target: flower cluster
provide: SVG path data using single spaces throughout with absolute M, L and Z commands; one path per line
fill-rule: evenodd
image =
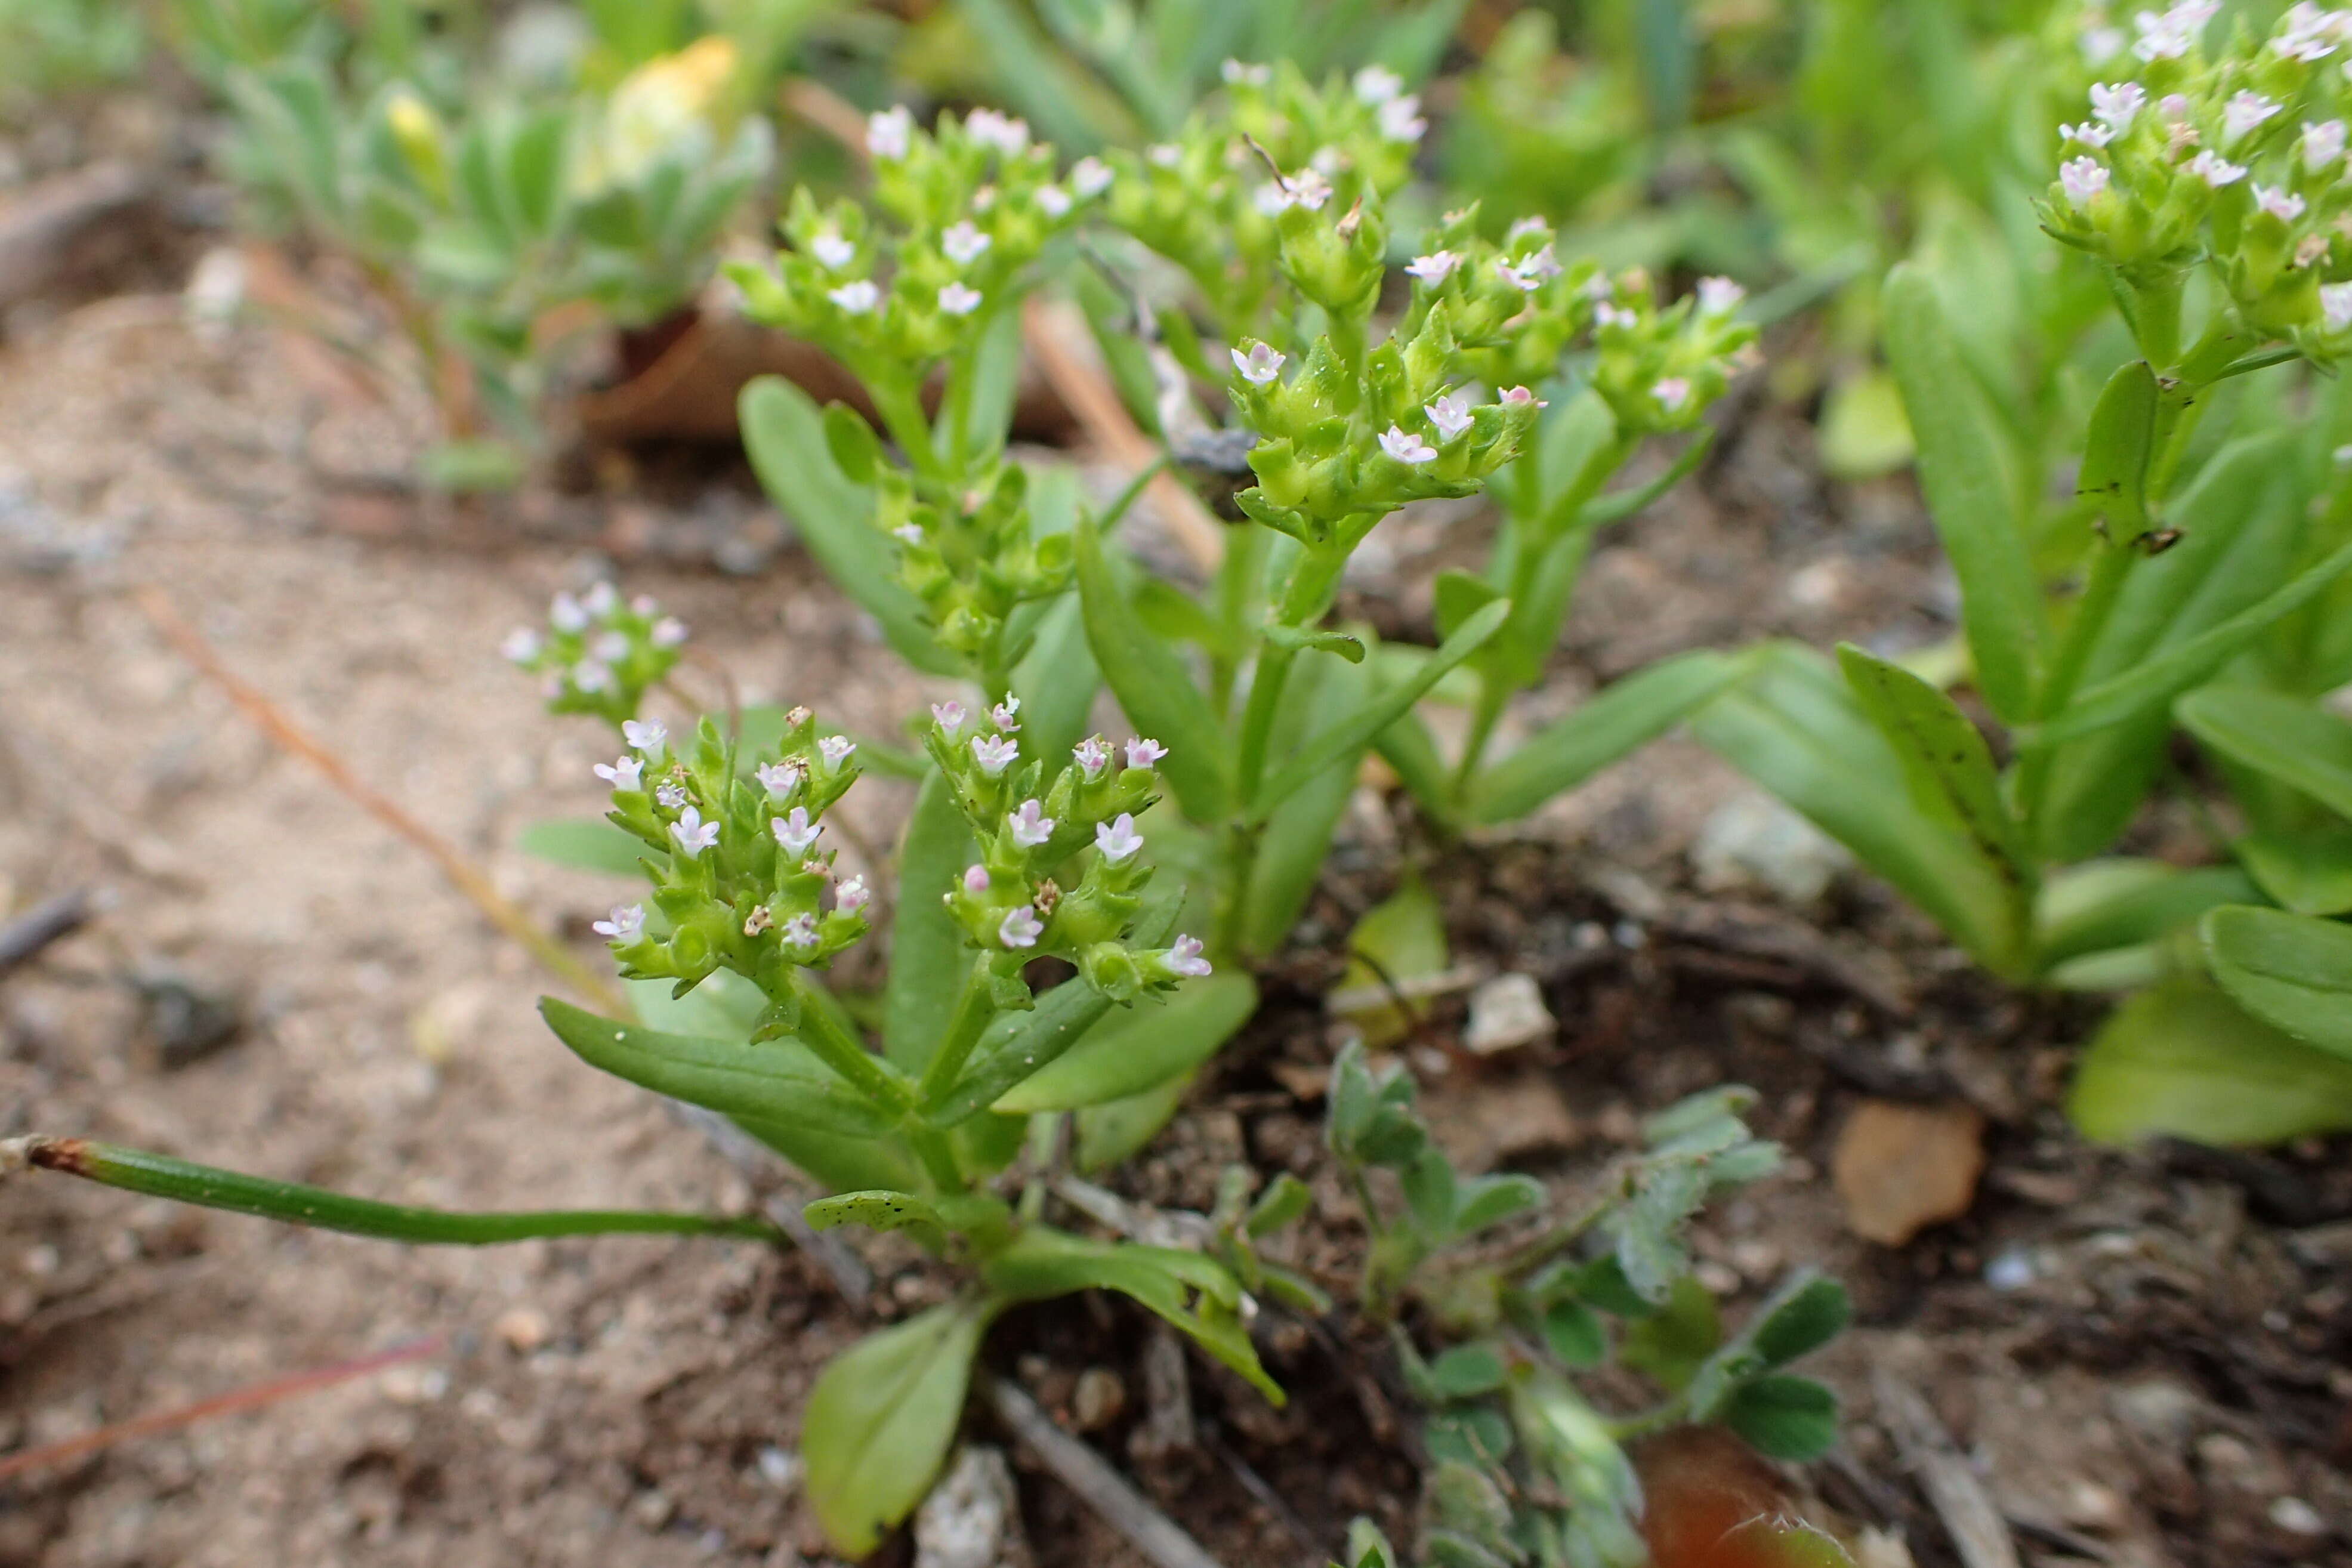
M 2290 7 L 2266 39 L 2239 29 L 2217 53 L 2204 43 L 2220 6 L 2211 0 L 2188 0 L 2165 11 L 2138 13 L 2129 42 L 2117 28 L 2099 34 L 2095 42 L 2116 78 L 2092 85 L 2085 117 L 2061 128 L 2060 167 L 2043 208 L 2046 226 L 2055 237 L 2112 262 L 2136 289 L 2176 288 L 2181 274 L 2208 261 L 2238 312 L 2254 329 L 2326 360 L 2352 346 L 2352 254 L 2343 232 L 2352 204 L 2347 161 L 2347 60 L 2352 60 L 2352 13 L 2300 3 Z
M 1035 957 L 1056 956 L 1075 964 L 1088 985 L 1121 1003 L 1211 972 L 1199 940 L 1179 935 L 1170 948 L 1138 950 L 1127 944 L 1153 868 L 1140 856 L 1144 841 L 1134 819 L 1157 800 L 1157 764 L 1168 753 L 1155 740 L 1136 737 L 1117 747 L 1098 734 L 1076 744 L 1069 761 L 1049 773 L 1047 759 L 1023 757 L 1018 699 L 1009 699 L 984 712 L 971 712 L 956 700 L 935 705 L 924 743 L 954 790 L 982 852 L 943 898 L 952 917 L 983 955 L 998 1008 L 1026 1007 L 1031 998 L 1021 970 Z
M 796 1006 L 793 970 L 822 966 L 866 933 L 868 891 L 860 877 L 837 881 L 822 817 L 856 779 L 854 742 L 838 734 L 821 734 L 809 710 L 794 709 L 776 753 L 744 762 L 708 719 L 699 728 L 690 758 L 673 750 L 661 723 L 631 720 L 625 727 L 627 752 L 593 771 L 612 787 L 610 820 L 647 845 L 652 912 L 642 903 L 617 908 L 593 929 L 608 939 L 625 977 L 676 980 L 681 993 L 722 967 L 752 981 L 771 998 L 772 1025 L 792 1028 Z
M 641 595 L 625 604 L 610 583 L 599 583 L 582 596 L 559 592 L 551 601 L 546 632 L 519 627 L 506 637 L 500 650 L 511 663 L 541 676 L 551 711 L 593 713 L 617 727 L 635 717 L 646 691 L 665 679 L 677 660 L 688 630 L 676 617 L 664 615 L 652 599 Z
M 877 521 L 899 544 L 898 581 L 920 600 L 940 644 L 984 671 L 1001 658 L 1007 615 L 1020 603 L 1058 595 L 1068 588 L 1072 575 L 1071 541 L 1066 532 L 1033 536 L 1026 473 L 1018 464 L 1000 464 L 990 485 L 927 499 L 902 471 L 877 468 Z
M 1696 426 L 1707 407 L 1726 392 L 1732 375 L 1758 362 L 1757 329 L 1738 312 L 1745 292 L 1727 278 L 1702 278 L 1694 294 L 1662 309 L 1647 273 L 1637 267 L 1611 279 L 1597 276 L 1584 290 L 1591 304 L 1591 340 L 1596 353 L 1591 374 L 1591 385 L 1610 405 L 1621 431 L 1633 435 L 1682 431 Z
M 897 233 L 885 233 L 858 204 L 844 199 L 821 206 L 804 186 L 794 193 L 782 228 L 793 248 L 778 255 L 773 271 L 740 263 L 729 268 L 754 319 L 794 331 L 829 349 L 873 385 L 971 349 L 989 320 L 1018 300 L 1023 272 L 1108 184 L 1108 169 L 1089 159 L 1060 177 L 1052 148 L 1032 141 L 1026 123 L 986 109 L 940 118 L 936 133 L 924 132 L 903 106 L 872 115 L 867 134 L 877 206 L 896 221 Z

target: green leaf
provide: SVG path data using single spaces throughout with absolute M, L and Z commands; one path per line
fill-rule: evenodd
M 1302 1217 L 1312 1205 L 1312 1189 L 1297 1176 L 1286 1171 L 1276 1174 L 1250 1208 L 1243 1227 L 1252 1238 L 1262 1239 L 1277 1232 Z
M 1332 837 L 1356 787 L 1359 763 L 1355 758 L 1342 758 L 1295 793 L 1276 810 L 1257 837 L 1249 866 L 1247 892 L 1243 901 L 1241 945 L 1252 956 L 1271 956 L 1286 942 L 1327 862 Z M 1375 673 L 1369 666 L 1314 659 L 1294 669 L 1277 712 L 1276 734 L 1300 737 L 1304 746 L 1359 708 L 1374 689 Z
M 2262 689 L 2217 684 L 2187 694 L 2174 709 L 2180 723 L 2208 747 L 2316 799 L 2339 816 L 2352 821 L 2352 724 L 2310 701 Z
M 1917 449 L 1895 378 L 1881 370 L 1870 369 L 1841 377 L 1830 389 L 1817 426 L 1817 447 L 1823 470 L 1832 478 L 1853 480 L 1891 474 L 1913 463 Z
M 935 771 L 925 778 L 908 822 L 899 857 L 898 895 L 892 922 L 892 961 L 886 992 L 883 1030 L 886 1054 L 901 1068 L 919 1074 L 944 1036 L 973 958 L 961 931 L 942 901 L 973 850 L 970 827 L 956 801 L 952 783 Z
M 890 1124 L 889 1120 L 794 1039 L 772 1040 L 759 1044 L 664 1033 L 638 1024 L 615 1024 L 554 998 L 542 997 L 539 1010 L 557 1037 L 589 1064 L 645 1088 L 751 1122 L 781 1123 L 852 1138 L 877 1138 Z
M 419 1245 L 487 1245 L 551 1237 L 626 1233 L 714 1235 L 779 1240 L 781 1236 L 766 1221 L 643 1211 L 540 1211 L 460 1213 L 386 1204 L 310 1186 L 196 1164 L 159 1154 L 74 1138 L 34 1138 L 22 1141 L 22 1153 L 28 1165 L 148 1195 L 314 1228 Z
M 1563 1363 L 1571 1368 L 1587 1368 L 1600 1365 L 1608 1354 L 1604 1327 L 1597 1314 L 1579 1301 L 1562 1299 L 1546 1309 L 1541 1321 L 1544 1342 Z
M 1479 823 L 1501 824 L 1519 817 L 1664 732 L 1730 687 L 1745 670 L 1740 661 L 1702 649 L 1660 661 L 1620 680 L 1569 715 L 1550 724 L 1497 764 L 1486 770 L 1474 784 L 1471 814 Z
M 1901 763 L 1914 800 L 1924 811 L 1949 821 L 1968 835 L 1990 867 L 2011 877 L 2021 889 L 2031 869 L 2018 827 L 2004 803 L 1990 749 L 1979 731 L 1950 698 L 1911 673 L 1850 644 L 1840 644 L 1836 654 L 1850 686 Z
M 1507 1373 L 1501 1355 L 1490 1345 L 1475 1342 L 1454 1346 L 1438 1354 L 1429 1364 L 1429 1376 L 1441 1397 L 1448 1399 L 1471 1398 L 1498 1391 L 1504 1384 Z
M 1018 1114 L 1073 1110 L 1131 1097 L 1174 1077 L 1187 1074 L 1209 1058 L 1250 1017 L 1257 1003 L 1256 986 L 1248 974 L 1230 969 L 1181 985 L 1164 1004 L 1142 1003 L 1095 1026 L 1072 1048 L 999 1098 L 992 1108 L 1001 1113 Z
M 1076 539 L 1076 574 L 1087 637 L 1103 675 L 1130 721 L 1171 750 L 1160 767 L 1187 816 L 1198 823 L 1219 823 L 1224 818 L 1232 792 L 1224 731 L 1175 652 L 1144 630 L 1118 586 L 1100 537 L 1091 522 L 1081 521 Z
M 1838 1436 L 1838 1405 L 1832 1391 L 1814 1380 L 1791 1376 L 1766 1376 L 1746 1383 L 1734 1393 L 1722 1415 L 1724 1422 L 1752 1446 L 1769 1458 L 1790 1462 L 1802 1462 L 1820 1458 L 1834 1446 Z
M 2217 904 L 2244 901 L 2252 896 L 2252 884 L 2235 868 L 2182 868 L 2154 859 L 2112 858 L 2069 867 L 2045 882 L 2036 907 L 2036 947 L 2044 966 L 2054 966 L 2088 954 L 2144 945 L 2193 921 Z
M 747 384 L 739 398 L 739 421 L 747 452 L 768 494 L 793 520 L 808 550 L 844 592 L 876 617 L 894 649 L 918 668 L 935 675 L 961 675 L 961 662 L 938 644 L 922 618 L 921 603 L 892 578 L 891 545 L 873 525 L 874 501 L 870 492 L 850 482 L 835 463 L 826 439 L 823 416 L 805 393 L 780 376 L 763 375 Z
M 1115 1169 L 1142 1152 L 1176 1115 L 1193 1079 L 1182 1075 L 1128 1099 L 1079 1110 L 1075 1116 L 1076 1162 L 1082 1172 L 1093 1174 Z
M 822 421 L 826 448 L 841 476 L 853 485 L 869 488 L 885 461 L 878 438 L 864 416 L 845 404 L 831 403 L 823 407 Z
M 1533 1178 L 1517 1173 L 1479 1177 L 1463 1184 L 1456 1200 L 1450 1228 L 1454 1236 L 1465 1238 L 1541 1205 L 1546 1189 Z
M 1682 1275 L 1673 1280 L 1659 1310 L 1629 1325 L 1622 1334 L 1618 1362 L 1627 1369 L 1644 1374 L 1670 1392 L 1681 1392 L 1722 1342 L 1720 1318 L 1715 1298 L 1691 1276 Z
M 2091 500 L 2117 542 L 2134 542 L 2152 529 L 2147 490 L 2158 397 L 2157 379 L 2145 361 L 2135 361 L 2119 367 L 2111 377 L 2093 411 L 2077 481 L 2077 495 Z
M 964 1300 L 931 1309 L 895 1327 L 871 1334 L 827 1363 L 813 1388 L 803 1414 L 801 1445 L 807 1467 L 804 1484 L 819 1522 L 835 1547 L 846 1558 L 863 1558 L 879 1544 L 882 1535 L 907 1517 L 928 1491 L 949 1449 L 960 1421 L 973 1359 L 995 1305 Z
M 1937 532 L 1962 585 L 1963 622 L 1985 700 L 1997 715 L 2013 725 L 2031 718 L 2044 630 L 2040 589 L 2015 512 L 2014 485 L 1996 423 L 1967 368 L 1933 284 L 1915 265 L 1904 264 L 1890 273 L 1882 300 L 1886 352 L 1918 445 L 1918 471 Z
M 2352 1063 L 2302 1044 L 2243 1012 L 2229 996 L 2207 984 L 2184 979 L 2168 982 L 2125 1002 L 2095 1034 L 2081 1059 L 2069 1100 L 2069 1113 L 2085 1137 L 2099 1142 L 2129 1143 L 2159 1134 L 2218 1145 L 2257 1145 L 2352 1128 Z
M 557 865 L 621 876 L 639 876 L 642 862 L 655 854 L 635 836 L 602 818 L 556 818 L 528 823 L 517 838 L 517 847 L 525 853 Z
M 1406 713 L 1438 680 L 1474 654 L 1501 626 L 1510 611 L 1508 600 L 1496 600 L 1477 611 L 1446 639 L 1415 676 L 1384 690 L 1344 720 L 1321 731 L 1263 785 L 1248 807 L 1248 822 L 1257 825 L 1287 796 L 1335 763 L 1360 754 L 1381 732 Z
M 2325 917 L 2352 912 L 2352 827 L 2305 833 L 2258 832 L 2236 841 L 2231 849 L 2263 893 L 2291 912 Z
M 1041 758 L 1066 758 L 1086 732 L 1101 677 L 1086 636 L 1081 605 L 1074 595 L 1055 602 L 1044 615 L 1029 649 L 1012 675 L 1012 689 L 1022 700 L 1023 738 Z
M 835 1194 L 811 1202 L 803 1210 L 811 1227 L 821 1232 L 854 1224 L 882 1233 L 906 1232 L 928 1249 L 937 1251 L 944 1246 L 947 1224 L 932 1205 L 914 1194 L 889 1190 L 872 1190 Z
M 569 116 L 561 109 L 546 109 L 531 114 L 518 128 L 506 147 L 506 184 L 513 204 L 513 215 L 523 233 L 545 236 L 553 223 L 562 197 L 565 175 L 565 154 L 571 126 Z
M 2300 1041 L 2352 1061 L 2352 925 L 2241 904 L 2215 909 L 2204 917 L 2200 933 L 2214 979 L 2250 1014 Z
M 1579 531 L 1600 529 L 1641 512 L 1696 470 L 1711 448 L 1715 435 L 1713 426 L 1702 426 L 1687 440 L 1672 464 L 1656 477 L 1642 484 L 1610 492 L 1585 503 L 1574 521 Z
M 1452 961 L 1441 909 L 1421 877 L 1408 869 L 1397 891 L 1361 916 L 1348 939 L 1351 960 L 1340 984 L 1342 991 L 1368 994 L 1445 972 Z M 1415 1020 L 1387 997 L 1350 1012 L 1368 1046 L 1376 1047 L 1389 1044 L 1409 1033 Z
M 1842 1283 L 1816 1275 L 1803 1274 L 1787 1284 L 1758 1310 L 1743 1334 L 1770 1367 L 1780 1367 L 1826 1344 L 1843 1331 L 1852 1319 L 1852 1300 Z
M 1362 664 L 1366 657 L 1366 650 L 1361 638 L 1340 632 L 1294 627 L 1275 624 L 1264 627 L 1265 639 L 1271 645 L 1297 651 L 1319 651 L 1334 655 L 1352 664 Z

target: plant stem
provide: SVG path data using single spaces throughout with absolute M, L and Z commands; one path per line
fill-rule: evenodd
M 986 957 L 972 964 L 945 1033 L 928 1065 L 917 1089 L 919 1104 L 934 1108 L 956 1084 L 973 1050 L 995 1014 Z
M 917 1103 L 912 1086 L 903 1074 L 844 1031 L 827 1009 L 805 994 L 809 983 L 794 969 L 790 982 L 797 999 L 801 1023 L 795 1034 L 836 1073 L 873 1102 L 895 1113 L 906 1113 Z
M 1245 808 L 1262 781 L 1267 749 L 1286 680 L 1298 649 L 1270 643 L 1262 644 L 1245 706 L 1236 775 L 1239 792 L 1238 805 Z M 1304 546 L 1296 560 L 1274 614 L 1277 624 L 1293 629 L 1306 626 L 1324 613 L 1346 561 L 1346 549 L 1325 544 Z

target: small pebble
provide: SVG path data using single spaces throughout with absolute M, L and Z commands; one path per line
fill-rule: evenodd
M 2031 1253 L 2021 1247 L 2012 1247 L 1997 1254 L 1987 1265 L 1983 1276 L 1987 1284 L 1996 1290 L 2008 1291 L 2021 1289 L 2032 1283 L 2038 1275 Z
M 1463 1038 L 1464 1047 L 1475 1055 L 1490 1055 L 1536 1043 L 1551 1036 L 1557 1024 L 1545 1003 L 1539 984 L 1531 975 L 1512 972 L 1496 977 L 1479 985 L 1470 995 L 1468 1022 Z
M 756 1461 L 759 1472 L 764 1480 L 780 1490 L 789 1490 L 797 1484 L 805 1467 L 798 1455 L 789 1450 L 772 1445 L 761 1447 Z
M 1079 1374 L 1072 1397 L 1072 1413 L 1078 1430 L 1086 1432 L 1097 1431 L 1116 1421 L 1125 1407 L 1126 1393 L 1120 1375 L 1108 1367 L 1089 1367 Z
M 510 1349 L 520 1354 L 529 1354 L 545 1344 L 551 1334 L 551 1326 L 544 1313 L 530 1307 L 517 1307 L 501 1315 L 494 1326 L 494 1332 Z
M 2326 1521 L 2313 1505 L 2299 1497 L 2281 1496 L 2273 1501 L 2267 1511 L 2271 1521 L 2283 1531 L 2301 1536 L 2316 1537 L 2327 1532 Z

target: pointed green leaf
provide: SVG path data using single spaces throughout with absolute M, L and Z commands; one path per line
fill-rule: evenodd
M 2244 901 L 2252 897 L 2252 884 L 2236 868 L 2182 868 L 2154 859 L 2112 858 L 2069 867 L 2045 882 L 2036 906 L 2036 945 L 2043 964 L 2053 966 L 2090 954 L 2145 945 L 2196 920 L 2218 904 Z
M 863 1558 L 878 1545 L 884 1532 L 902 1521 L 927 1493 L 949 1449 L 961 1415 L 971 1367 L 994 1307 L 965 1300 L 931 1309 L 905 1322 L 869 1335 L 825 1364 L 804 1408 L 801 1441 L 809 1499 L 828 1538 L 845 1557 Z
M 1475 1342 L 1450 1347 L 1430 1362 L 1429 1373 L 1433 1386 L 1443 1399 L 1470 1398 L 1496 1392 L 1504 1385 L 1506 1371 L 1501 1356 L 1491 1345 Z
M 2311 701 L 2261 689 L 2217 684 L 2190 692 L 2174 709 L 2181 723 L 2206 746 L 2309 795 L 2352 821 L 2352 724 Z
M 1462 1184 L 1450 1226 L 1454 1236 L 1465 1238 L 1491 1226 L 1540 1206 L 1546 1191 L 1534 1178 L 1515 1173 L 1480 1177 Z
M 879 1232 L 907 1232 L 928 1249 L 938 1250 L 944 1243 L 946 1222 L 929 1203 L 914 1194 L 889 1190 L 870 1190 L 835 1194 L 804 1205 L 803 1213 L 813 1229 L 823 1231 L 854 1224 Z
M 2352 912 L 2352 827 L 2301 833 L 2255 833 L 2237 841 L 2231 848 L 2261 890 L 2286 910 L 2302 915 L 2330 916 Z
M 529 823 L 517 837 L 517 847 L 525 853 L 557 865 L 614 875 L 635 877 L 640 873 L 640 862 L 656 853 L 634 835 L 602 818 L 555 818 Z
M 1926 811 L 1954 823 L 1969 836 L 1989 865 L 2023 885 L 2029 867 L 2017 826 L 2005 805 L 1990 749 L 1978 729 L 1947 695 L 1905 669 L 1848 643 L 1836 650 L 1841 666 L 1862 705 L 1895 752 L 1909 782 L 1913 800 Z
M 974 955 L 942 901 L 972 853 L 971 833 L 947 778 L 935 771 L 926 776 L 907 825 L 899 856 L 897 897 L 892 923 L 892 961 L 885 996 L 884 1037 L 887 1055 L 901 1068 L 919 1074 L 945 1033 Z
M 2250 1014 L 2304 1043 L 2352 1060 L 2352 925 L 2241 904 L 2215 909 L 2205 916 L 2200 931 L 2214 979 Z
M 1190 1074 L 1171 1079 L 1134 1097 L 1079 1110 L 1074 1118 L 1076 1163 L 1082 1172 L 1093 1175 L 1116 1169 L 1142 1152 L 1175 1117 L 1194 1079 Z
M 1471 813 L 1479 823 L 1501 824 L 1522 816 L 1663 733 L 1730 687 L 1745 671 L 1742 662 L 1702 649 L 1660 661 L 1618 681 L 1567 716 L 1546 727 L 1500 763 L 1484 771 L 1474 785 Z
M 1779 1375 L 1757 1378 L 1739 1386 L 1722 1413 L 1723 1421 L 1758 1450 L 1770 1458 L 1790 1462 L 1805 1462 L 1821 1457 L 1835 1445 L 1838 1434 L 1838 1405 L 1834 1394 L 1825 1385 L 1808 1378 Z
M 747 1121 L 785 1123 L 840 1136 L 875 1138 L 890 1125 L 884 1114 L 826 1068 L 805 1046 L 791 1038 L 751 1044 L 731 1040 L 667 1034 L 641 1025 L 614 1023 L 551 997 L 542 997 L 539 1009 L 553 1032 L 588 1064 L 656 1091 Z
M 2137 995 L 2116 1009 L 2095 1036 L 2081 1059 L 2069 1100 L 2069 1112 L 2083 1135 L 2099 1142 L 2129 1143 L 2160 1134 L 2219 1145 L 2257 1145 L 2352 1128 L 2352 1062 L 2302 1044 L 2244 1012 L 2228 995 L 2200 982 L 2176 979 Z
M 1743 1334 L 1769 1366 L 1777 1368 L 1802 1357 L 1833 1340 L 1852 1320 L 1852 1300 L 1844 1287 L 1834 1279 L 1804 1273 L 1783 1287 L 1774 1297 L 1759 1307 Z
M 2077 481 L 2077 495 L 2090 500 L 2116 542 L 2134 542 L 2151 529 L 2147 490 L 2158 395 L 2157 379 L 2145 361 L 2135 361 L 2119 367 L 2112 375 L 2093 412 Z
M 1120 589 L 1100 536 L 1090 522 L 1080 523 L 1076 541 L 1076 574 L 1088 640 L 1104 677 L 1132 724 L 1171 749 L 1160 768 L 1188 817 L 1201 824 L 1223 820 L 1231 793 L 1224 731 L 1175 651 L 1145 631 Z
M 1247 973 L 1228 970 L 1183 984 L 1165 1003 L 1145 1000 L 1120 1016 L 1106 1018 L 1068 1051 L 995 1100 L 992 1109 L 1006 1115 L 1072 1110 L 1130 1097 L 1199 1067 L 1244 1024 L 1256 1007 L 1256 987 Z

